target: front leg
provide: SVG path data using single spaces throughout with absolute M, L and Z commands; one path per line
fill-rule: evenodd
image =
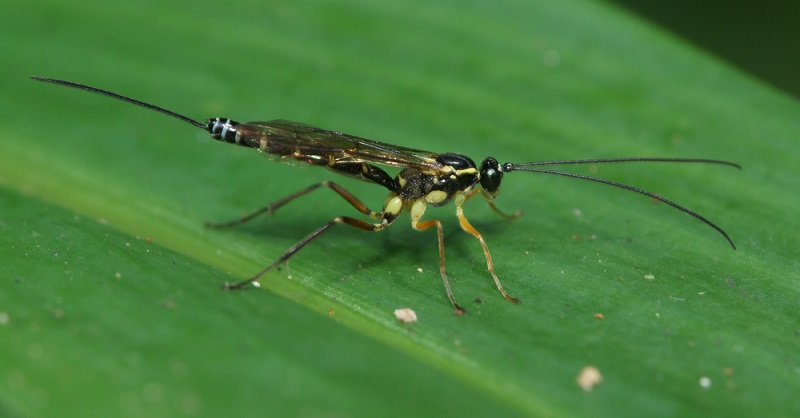
M 478 193 L 480 192 L 483 196 L 493 211 L 498 214 L 505 219 L 510 221 L 522 215 L 522 210 L 516 210 L 513 214 L 509 215 L 497 208 L 494 202 L 494 197 L 490 193 L 483 189 L 478 189 L 474 189 L 467 195 L 466 200 L 470 199 Z

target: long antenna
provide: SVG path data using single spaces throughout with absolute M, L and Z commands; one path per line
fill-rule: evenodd
M 696 162 L 720 164 L 732 166 L 739 168 L 741 167 L 737 164 L 730 162 L 718 160 L 696 159 L 652 158 L 645 157 L 643 158 L 629 158 L 607 159 L 555 161 L 541 162 L 532 162 L 517 164 L 507 163 L 502 166 L 502 172 L 523 171 L 550 174 L 569 177 L 601 183 L 642 194 L 667 204 L 701 221 L 714 229 L 724 236 L 734 250 L 736 250 L 736 246 L 726 232 L 720 227 L 701 215 L 687 208 L 653 193 L 647 191 L 636 187 L 600 178 L 579 174 L 555 170 L 528 168 L 529 166 L 544 165 L 569 164 L 581 164 L 592 163 L 642 161 L 675 162 Z
M 725 165 L 734 167 L 741 168 L 739 164 L 723 160 L 692 158 L 671 158 L 649 157 L 636 157 L 632 158 L 608 158 L 592 159 L 570 160 L 561 160 L 534 162 L 528 162 L 513 164 L 515 168 L 524 167 L 551 165 L 572 165 L 583 164 L 606 163 L 629 162 L 661 162 L 684 163 L 704 163 Z
M 31 79 L 48 83 L 56 84 L 96 93 L 123 101 L 173 117 L 183 121 L 201 129 L 207 130 L 206 124 L 201 123 L 191 118 L 160 107 L 105 90 L 85 85 L 68 81 L 56 79 L 32 76 Z

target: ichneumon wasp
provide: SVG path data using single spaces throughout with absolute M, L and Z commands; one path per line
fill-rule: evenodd
M 235 283 L 225 283 L 224 289 L 238 289 L 248 284 L 258 285 L 258 279 L 290 258 L 308 244 L 335 225 L 344 224 L 366 231 L 377 232 L 389 226 L 405 211 L 410 213 L 412 228 L 419 231 L 436 227 L 440 262 L 439 269 L 449 300 L 458 313 L 466 312 L 456 301 L 450 287 L 445 267 L 443 229 L 440 220 L 422 220 L 427 206 L 439 207 L 453 201 L 461 228 L 479 240 L 485 256 L 488 270 L 501 294 L 509 301 L 519 304 L 519 299 L 512 297 L 504 290 L 496 273 L 488 247 L 482 235 L 468 222 L 463 212 L 464 203 L 479 193 L 494 211 L 507 219 L 512 219 L 520 214 L 506 215 L 493 204 L 505 173 L 520 171 L 558 175 L 606 184 L 641 194 L 665 203 L 703 222 L 721 234 L 735 250 L 735 245 L 724 230 L 698 213 L 653 193 L 631 186 L 600 178 L 552 169 L 536 168 L 541 166 L 636 162 L 702 163 L 724 165 L 740 168 L 738 164 L 722 160 L 691 158 L 656 158 L 646 157 L 548 161 L 499 164 L 495 158 L 487 157 L 478 166 L 467 156 L 455 153 L 438 153 L 392 145 L 299 123 L 282 120 L 241 123 L 225 118 L 212 118 L 203 123 L 157 106 L 94 87 L 57 79 L 32 77 L 36 80 L 75 88 L 111 97 L 173 117 L 209 132 L 213 139 L 256 149 L 263 154 L 274 158 L 291 159 L 312 165 L 323 166 L 336 173 L 382 186 L 390 191 L 380 211 L 373 211 L 351 193 L 334 182 L 326 181 L 312 185 L 231 222 L 206 224 L 215 228 L 225 228 L 245 223 L 262 214 L 271 213 L 291 201 L 322 187 L 330 188 L 356 209 L 374 221 L 370 222 L 347 216 L 338 216 L 312 232 L 287 250 L 275 261 L 248 279 Z M 400 172 L 394 178 L 377 165 L 400 168 Z

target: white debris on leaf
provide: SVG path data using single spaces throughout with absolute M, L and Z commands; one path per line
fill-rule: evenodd
M 585 366 L 581 371 L 577 378 L 577 382 L 580 387 L 585 391 L 589 392 L 597 385 L 602 382 L 602 376 L 599 371 L 595 366 Z
M 395 317 L 400 321 L 406 324 L 408 323 L 412 323 L 417 321 L 417 317 L 415 311 L 409 308 L 403 308 L 399 309 L 396 309 L 394 312 Z

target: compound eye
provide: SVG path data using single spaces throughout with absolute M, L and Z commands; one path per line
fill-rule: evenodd
M 491 194 L 496 194 L 501 182 L 503 175 L 503 173 L 500 168 L 497 160 L 491 157 L 487 157 L 481 164 L 480 171 L 480 181 L 482 188 Z

